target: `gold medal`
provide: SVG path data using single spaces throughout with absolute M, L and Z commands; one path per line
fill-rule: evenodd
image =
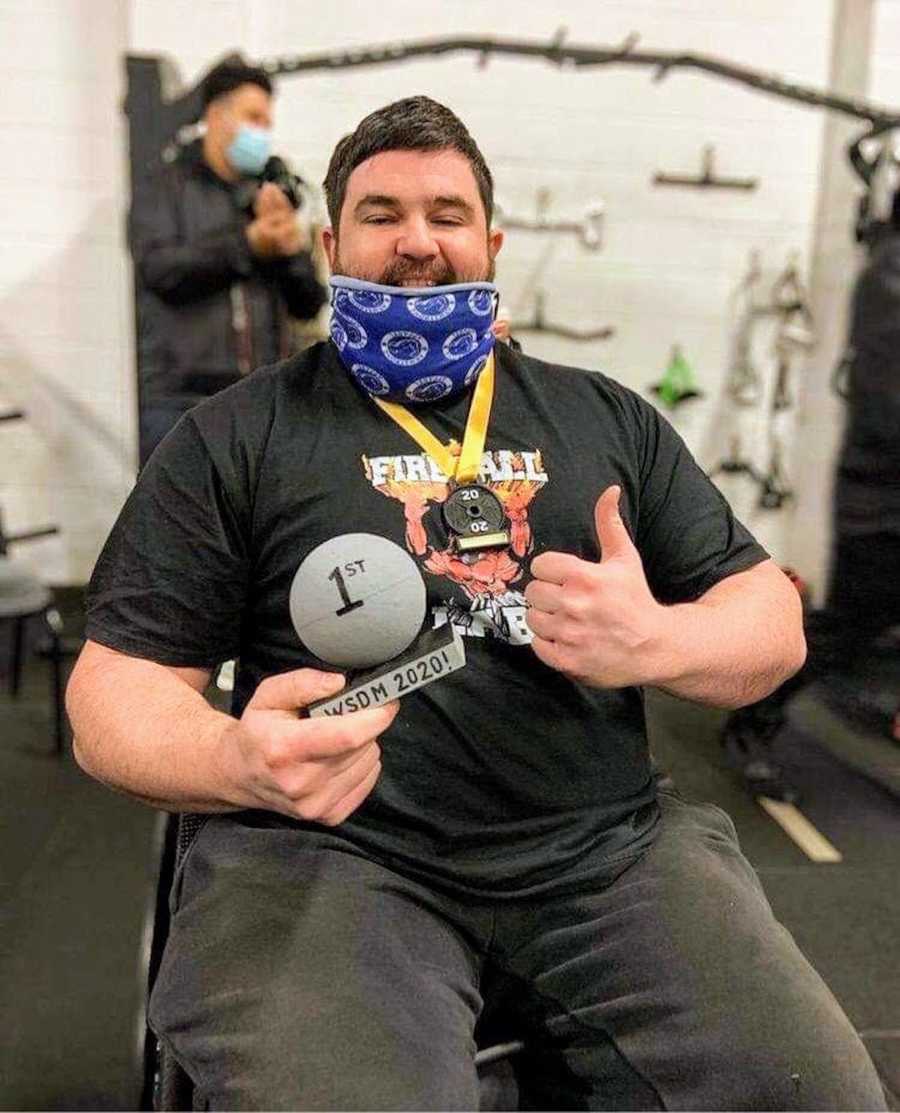
M 467 420 L 461 451 L 458 458 L 429 431 L 419 419 L 401 405 L 373 399 L 386 414 L 406 431 L 438 464 L 454 485 L 443 506 L 443 522 L 454 536 L 458 550 L 464 552 L 503 547 L 509 544 L 508 521 L 502 502 L 492 491 L 476 482 L 479 473 L 486 440 L 494 389 L 494 355 L 492 351 L 477 381 Z

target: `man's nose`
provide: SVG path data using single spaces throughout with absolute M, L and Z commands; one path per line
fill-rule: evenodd
M 410 217 L 404 223 L 397 241 L 396 248 L 397 254 L 416 259 L 427 259 L 435 257 L 439 254 L 440 249 L 432 233 L 426 220 L 422 217 Z

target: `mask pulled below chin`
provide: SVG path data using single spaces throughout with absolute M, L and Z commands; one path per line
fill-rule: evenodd
M 498 291 L 492 282 L 478 282 L 419 288 L 392 287 L 336 275 L 330 280 L 332 316 L 329 330 L 342 362 L 354 381 L 371 396 L 403 404 L 430 403 L 462 392 L 471 387 L 486 364 L 495 342 L 492 326 L 498 302 Z

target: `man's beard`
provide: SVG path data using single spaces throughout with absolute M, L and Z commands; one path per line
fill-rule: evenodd
M 475 273 L 458 273 L 443 258 L 424 264 L 400 257 L 394 260 L 378 275 L 358 271 L 354 272 L 344 267 L 336 249 L 333 270 L 334 274 L 371 282 L 385 286 L 410 286 L 417 287 L 438 286 L 485 281 L 492 282 L 495 275 L 495 261 L 488 258 L 484 266 Z

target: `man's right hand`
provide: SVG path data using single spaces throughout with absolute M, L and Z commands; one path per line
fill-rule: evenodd
M 255 219 L 246 227 L 245 234 L 252 252 L 260 258 L 274 258 L 294 255 L 303 249 L 305 242 L 293 208 L 279 187 L 269 181 L 259 188 L 254 205 Z
M 397 700 L 379 707 L 336 716 L 299 718 L 298 710 L 319 699 L 335 695 L 346 683 L 342 675 L 302 669 L 269 677 L 261 682 L 240 718 L 225 736 L 224 769 L 236 805 L 273 810 L 293 818 L 318 822 L 330 827 L 341 823 L 365 800 L 377 781 L 381 768 L 379 735 L 389 727 L 399 708 Z

